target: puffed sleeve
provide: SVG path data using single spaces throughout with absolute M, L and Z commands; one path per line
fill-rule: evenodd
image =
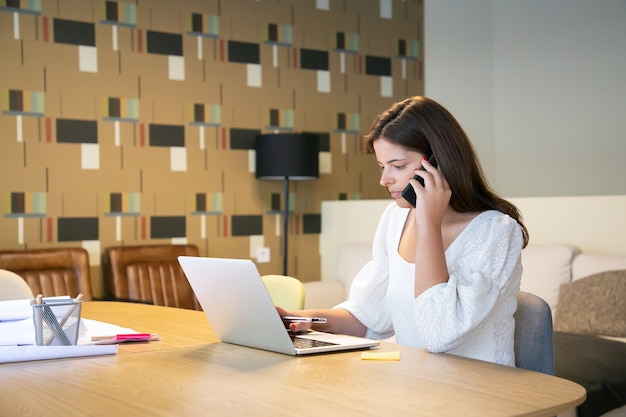
M 389 280 L 388 241 L 393 238 L 395 220 L 397 216 L 397 205 L 393 203 L 383 212 L 374 237 L 372 259 L 362 269 L 354 279 L 349 292 L 348 299 L 334 308 L 342 308 L 347 310 L 368 328 L 366 337 L 374 339 L 380 339 L 389 337 L 393 335 L 392 319 L 387 306 L 387 291 Z
M 523 240 L 521 230 L 516 221 L 507 215 L 494 211 L 490 211 L 482 214 L 473 220 L 446 252 L 449 276 L 449 282 L 432 287 L 416 298 L 414 312 L 420 339 L 430 352 L 443 352 L 451 350 L 461 345 L 471 336 L 471 332 L 496 310 L 497 304 L 503 302 L 505 289 L 511 279 L 519 279 L 521 272 L 520 256 Z

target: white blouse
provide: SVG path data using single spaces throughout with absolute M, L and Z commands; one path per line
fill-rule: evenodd
M 513 218 L 496 210 L 485 211 L 472 220 L 446 250 L 445 254 L 449 277 L 448 282 L 433 286 L 415 298 L 414 293 L 415 265 L 404 260 L 398 252 L 400 238 L 409 210 L 392 203 L 383 213 L 374 238 L 373 258 L 356 276 L 351 287 L 348 300 L 335 307 L 346 309 L 368 328 L 367 337 L 381 339 L 395 335 L 397 343 L 423 348 L 433 352 L 446 352 L 472 358 L 514 366 L 514 320 L 522 270 L 520 255 L 523 243 L 521 228 Z

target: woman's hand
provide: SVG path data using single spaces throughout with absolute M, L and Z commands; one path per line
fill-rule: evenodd
M 415 191 L 416 197 L 416 208 L 415 213 L 417 225 L 422 224 L 441 225 L 445 211 L 448 208 L 451 196 L 451 191 L 449 185 L 439 170 L 424 158 L 422 164 L 424 170 L 416 169 L 415 174 L 423 178 L 424 182 L 424 187 L 416 179 L 409 179 Z
M 283 319 L 283 322 L 286 328 L 290 331 L 296 333 L 306 332 L 311 329 L 312 323 L 310 322 L 299 322 L 291 321 Z M 290 312 L 282 308 L 283 307 L 276 306 L 277 312 L 281 318 L 286 317 L 305 317 L 297 312 Z

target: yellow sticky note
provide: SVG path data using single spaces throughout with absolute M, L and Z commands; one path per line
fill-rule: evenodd
M 369 360 L 392 361 L 400 361 L 400 352 L 398 351 L 380 352 L 382 351 L 363 351 L 361 354 L 361 360 Z

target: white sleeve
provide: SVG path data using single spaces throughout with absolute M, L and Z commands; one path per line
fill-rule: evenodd
M 420 338 L 425 344 L 428 350 L 434 352 L 445 352 L 460 346 L 485 319 L 494 312 L 507 285 L 512 278 L 518 280 L 521 273 L 520 257 L 522 245 L 522 235 L 520 227 L 515 220 L 504 214 L 486 216 L 474 224 L 470 223 L 452 253 L 447 253 L 449 282 L 432 287 L 416 298 L 414 311 Z

